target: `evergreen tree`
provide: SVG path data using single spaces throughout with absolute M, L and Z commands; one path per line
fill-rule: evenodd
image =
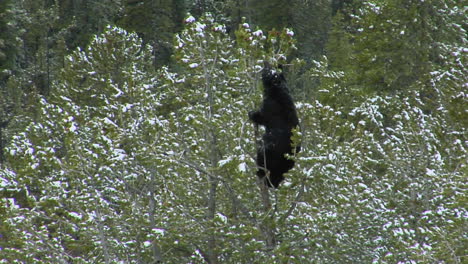
M 255 178 L 250 168 L 253 161 L 243 150 L 254 148 L 249 139 L 253 133 L 244 126 L 248 109 L 244 104 L 260 94 L 254 89 L 261 59 L 284 58 L 290 38 L 286 31 L 267 39 L 260 30 L 252 31 L 246 23 L 240 30 L 238 35 L 247 36 L 237 45 L 227 34 L 224 26 L 216 23 L 208 16 L 197 22 L 192 16 L 186 20 L 187 28 L 177 39 L 177 57 L 183 72 L 175 74 L 164 68 L 156 74 L 152 70 L 151 50 L 134 34 L 130 34 L 118 28 L 109 28 L 101 37 L 96 37 L 86 50 L 79 49 L 66 59 L 67 64 L 49 99 L 40 97 L 38 116 L 24 131 L 15 136 L 8 150 L 10 161 L 7 169 L 2 170 L 2 196 L 7 203 L 2 203 L 2 226 L 4 255 L 7 260 L 42 263 L 70 261 L 113 263 L 117 261 L 144 262 L 159 261 L 163 256 L 161 252 L 171 252 L 164 257 L 168 262 L 217 261 L 240 258 L 250 260 L 267 256 L 264 246 L 265 234 L 261 233 L 261 217 L 252 214 L 260 203 L 251 203 L 257 192 L 243 192 L 247 183 L 254 187 Z M 251 255 L 249 248 L 256 248 L 262 252 L 260 257 Z M 239 245 L 239 250 L 231 251 L 227 244 Z M 251 47 L 249 52 L 242 47 Z
M 16 38 L 18 37 L 13 18 L 15 11 L 13 3 L 11 0 L 7 0 L 0 3 L 0 14 L 2 14 L 0 18 L 0 83 L 0 87 L 4 87 L 7 80 L 13 73 L 16 68 L 16 57 L 18 53 L 18 41 Z
M 405 263 L 464 263 L 466 238 L 466 141 L 466 25 L 462 1 L 411 1 L 388 0 L 360 2 L 337 13 L 326 47 L 327 57 L 309 63 L 313 66 L 303 74 L 300 67 L 307 64 L 288 58 L 296 49 L 295 33 L 290 29 L 265 31 L 249 23 L 249 17 L 230 28 L 217 22 L 215 17 L 230 23 L 229 18 L 218 14 L 183 19 L 184 29 L 175 36 L 173 65 L 155 70 L 152 44 L 135 34 L 112 26 L 64 59 L 50 64 L 64 67 L 60 74 L 55 70 L 48 96 L 24 75 L 10 77 L 3 91 L 12 96 L 14 118 L 9 119 L 5 156 L 0 172 L 0 262 L 43 263 L 77 262 L 82 263 Z M 278 190 L 268 191 L 255 184 L 255 133 L 247 118 L 247 112 L 255 108 L 261 97 L 259 74 L 264 60 L 282 65 L 292 92 L 310 83 L 318 88 L 298 92 L 303 100 L 296 100 L 302 128 L 293 135 L 292 142 L 301 142 L 302 151 L 294 157 L 296 164 Z M 98 7 L 98 1 L 71 1 L 49 2 L 18 1 L 9 11 L 38 15 L 27 24 L 24 16 L 14 16 L 23 29 L 43 19 L 43 14 L 64 14 L 67 6 Z M 66 53 L 66 44 L 75 43 L 86 17 L 58 26 L 63 16 L 50 20 L 50 54 Z M 33 36 L 44 36 L 44 28 L 28 33 L 18 30 L 28 47 L 17 52 L 18 61 L 25 63 L 26 52 L 43 64 L 28 64 L 29 72 L 46 70 L 47 53 L 44 38 L 35 42 Z M 223 10 L 218 1 L 197 1 L 199 7 Z M 136 11 L 150 14 L 136 8 L 141 1 L 126 1 L 125 12 Z M 250 1 L 222 1 L 242 7 Z M 28 92 L 24 97 L 13 92 L 19 87 Z M 68 35 L 69 26 L 76 22 L 75 31 Z M 312 29 L 305 24 L 302 33 Z
M 355 83 L 367 88 L 371 91 L 393 91 L 404 90 L 419 84 L 428 85 L 430 71 L 440 51 L 439 43 L 443 40 L 448 24 L 443 20 L 442 11 L 448 7 L 445 1 L 411 1 L 389 0 L 377 4 L 370 1 L 363 3 L 359 13 L 354 16 L 353 25 L 356 32 L 352 38 L 355 57 Z
M 118 25 L 123 27 L 130 31 L 137 32 L 143 39 L 147 43 L 153 46 L 155 54 L 155 66 L 160 67 L 169 63 L 172 52 L 172 43 L 173 35 L 181 29 L 182 24 L 185 13 L 185 5 L 184 1 L 178 0 L 152 1 L 148 0 L 144 1 L 131 1 L 129 0 L 125 2 L 121 17 L 118 21 Z
M 44 263 L 69 261 L 73 258 L 83 261 L 101 261 L 109 263 L 114 259 L 127 254 L 110 242 L 112 238 L 131 231 L 126 227 L 113 224 L 129 216 L 124 209 L 130 203 L 125 196 L 125 178 L 136 176 L 132 171 L 127 171 L 134 158 L 127 155 L 135 145 L 131 145 L 133 128 L 148 125 L 151 121 L 139 115 L 149 112 L 156 101 L 149 96 L 148 90 L 153 84 L 152 77 L 147 77 L 151 72 L 151 56 L 148 48 L 143 46 L 136 36 L 111 27 L 104 36 L 95 39 L 87 52 L 77 51 L 68 58 L 69 63 L 50 100 L 40 99 L 41 110 L 35 122 L 31 122 L 24 132 L 14 137 L 9 154 L 19 158 L 10 162 L 14 172 L 7 169 L 2 178 L 6 184 L 3 188 L 7 195 L 10 191 L 23 202 L 14 201 L 11 207 L 4 207 L 5 215 L 2 221 L 17 214 L 27 214 L 27 219 L 11 222 L 6 226 L 5 230 L 18 230 L 5 235 L 4 256 L 8 259 L 27 262 Z M 101 256 L 92 254 L 97 244 L 102 245 Z M 28 238 L 16 232 L 21 230 L 34 235 Z M 118 227 L 107 231 L 110 226 Z M 117 168 L 115 161 L 121 161 Z M 16 142 L 29 142 L 23 145 Z M 150 65 L 145 68 L 145 61 Z M 96 225 L 97 229 L 89 228 Z M 143 246 L 137 243 L 136 247 Z M 38 210 L 33 212 L 28 209 Z
M 464 141 L 466 127 L 452 123 L 451 109 L 464 99 L 447 100 L 446 95 L 461 90 L 466 79 L 460 61 L 462 56 L 457 52 L 465 42 L 465 36 L 460 30 L 460 14 L 459 3 L 439 2 L 405 2 L 407 9 L 400 9 L 403 3 L 396 1 L 365 1 L 358 14 L 347 14 L 354 19 L 350 28 L 339 13 L 328 44 L 328 58 L 317 63 L 311 74 L 320 78 L 321 83 L 317 95 L 316 109 L 322 108 L 330 112 L 330 117 L 320 117 L 320 113 L 311 113 L 305 116 L 318 116 L 318 120 L 306 127 L 319 128 L 312 138 L 324 131 L 323 138 L 317 139 L 317 151 L 329 138 L 330 144 L 325 147 L 329 164 L 322 164 L 321 168 L 329 168 L 339 174 L 328 171 L 313 175 L 313 183 L 305 186 L 314 186 L 324 181 L 329 183 L 312 192 L 326 198 L 329 191 L 335 194 L 327 207 L 333 210 L 317 218 L 317 223 L 329 225 L 333 218 L 340 221 L 330 226 L 348 226 L 351 233 L 341 234 L 342 229 L 332 231 L 322 242 L 335 241 L 333 246 L 347 244 L 341 239 L 365 246 L 355 249 L 347 246 L 332 253 L 326 245 L 323 254 L 314 257 L 327 262 L 377 262 L 381 263 L 412 262 L 428 263 L 441 261 L 459 263 L 462 255 L 460 246 L 465 242 L 458 236 L 464 232 L 458 224 L 466 211 L 460 207 L 460 193 L 452 191 L 465 187 L 463 176 L 466 172 L 466 162 L 460 158 L 467 149 L 458 144 Z M 439 222 L 439 216 L 450 212 L 455 217 L 448 221 Z M 363 207 L 344 209 L 348 199 L 354 204 L 364 203 Z M 343 207 L 344 216 L 340 217 L 335 214 Z M 364 210 L 358 213 L 360 220 L 353 217 L 356 210 Z M 351 167 L 346 166 L 348 159 L 353 160 Z M 435 49 L 439 55 L 439 59 L 432 55 Z M 361 230 L 362 237 L 351 230 Z M 337 196 L 345 199 L 332 202 Z M 347 194 L 340 195 L 337 190 L 342 190 Z M 317 157 L 314 152 L 306 157 Z M 344 190 L 355 185 L 355 190 Z M 321 194 L 328 187 L 333 188 Z M 356 242 L 366 237 L 362 243 Z M 309 168 L 315 164 L 310 161 Z
M 301 59 L 305 60 L 309 63 L 313 60 L 320 59 L 324 53 L 325 47 L 328 37 L 328 33 L 331 27 L 332 9 L 328 0 L 314 1 L 305 1 L 298 0 L 294 1 L 284 1 L 292 7 L 288 15 L 292 18 L 291 24 L 280 26 L 283 27 L 289 27 L 293 28 L 296 34 L 298 50 L 296 56 Z

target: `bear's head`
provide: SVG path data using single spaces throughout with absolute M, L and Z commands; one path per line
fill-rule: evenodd
M 272 91 L 280 89 L 285 89 L 287 92 L 286 80 L 283 73 L 273 68 L 268 62 L 264 62 L 264 67 L 262 71 L 262 78 L 263 84 L 265 91 L 265 93 L 274 92 Z

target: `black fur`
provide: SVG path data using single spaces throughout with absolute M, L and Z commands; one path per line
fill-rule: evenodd
M 265 133 L 262 138 L 262 142 L 258 148 L 257 159 L 256 161 L 259 168 L 257 172 L 257 176 L 264 179 L 266 185 L 277 188 L 284 179 L 283 174 L 289 171 L 294 165 L 294 161 L 285 157 L 285 154 L 293 154 L 293 149 L 291 139 L 292 133 L 292 129 L 297 127 L 299 123 L 295 106 L 293 101 L 289 93 L 284 75 L 271 68 L 269 64 L 266 63 L 262 71 L 262 78 L 264 89 L 263 101 L 261 107 L 258 111 L 253 111 L 249 112 L 249 118 L 256 124 L 265 126 Z M 265 178 L 266 174 L 265 168 L 271 174 L 269 179 Z M 296 153 L 300 150 L 299 146 L 296 146 Z

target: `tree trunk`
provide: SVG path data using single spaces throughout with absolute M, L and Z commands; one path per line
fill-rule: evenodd
M 155 212 L 155 204 L 156 202 L 154 198 L 154 191 L 153 191 L 156 186 L 156 182 L 154 178 L 154 175 L 152 175 L 152 181 L 149 200 L 149 218 L 151 231 L 153 231 L 156 227 L 156 223 L 154 214 Z M 162 263 L 162 255 L 161 250 L 158 245 L 156 240 L 152 240 L 152 248 L 153 260 L 152 264 Z
M 210 174 L 208 176 L 209 190 L 207 205 L 206 221 L 209 227 L 208 232 L 206 256 L 205 257 L 206 261 L 211 264 L 218 264 L 218 258 L 216 248 L 216 241 L 215 228 L 213 224 L 216 212 L 216 199 L 218 180 Z M 212 81 L 206 61 L 202 60 L 205 79 L 205 89 L 208 95 L 208 105 L 206 113 L 206 118 L 210 121 L 210 126 L 207 131 L 206 136 L 207 142 L 210 142 L 208 148 L 210 163 L 211 168 L 217 168 L 220 158 L 215 128 L 211 126 L 211 122 L 213 117 L 214 107 L 214 93 L 212 85 Z M 204 59 L 204 54 L 202 51 L 202 56 Z
M 106 264 L 110 264 L 112 262 L 111 260 L 108 243 L 107 238 L 105 234 L 105 230 L 103 223 L 103 219 L 99 209 L 98 209 L 94 212 L 96 212 L 97 222 L 97 228 L 99 232 L 99 236 L 102 247 L 103 254 L 104 260 Z
M 268 250 L 272 250 L 276 245 L 275 228 L 275 224 L 274 213 L 272 209 L 269 193 L 269 187 L 265 183 L 265 179 L 257 177 L 257 182 L 258 186 L 259 186 L 263 212 L 265 216 L 269 215 L 269 217 L 264 217 L 264 221 L 259 223 L 259 228 L 263 235 L 265 240 L 266 245 Z M 259 146 L 258 137 L 258 125 L 254 124 L 254 132 L 255 140 L 257 147 Z M 269 172 L 267 169 L 265 177 L 269 177 Z M 264 163 L 266 168 L 266 161 L 265 163 Z
M 269 217 L 264 217 L 264 220 L 258 224 L 264 237 L 266 245 L 268 250 L 271 250 L 275 248 L 276 244 L 275 225 L 274 212 L 272 209 L 269 193 L 269 187 L 265 185 L 263 179 L 258 178 L 257 182 L 260 188 L 260 192 L 263 208 L 263 213 Z
M 206 258 L 208 263 L 213 264 L 218 263 L 218 259 L 216 249 L 216 238 L 214 230 L 213 221 L 215 216 L 216 210 L 216 201 L 217 183 L 215 179 L 211 179 L 209 194 L 208 199 L 207 221 L 210 227 L 209 232 L 207 243 L 207 254 Z

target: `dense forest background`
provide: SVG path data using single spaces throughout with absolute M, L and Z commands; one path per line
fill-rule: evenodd
M 467 263 L 467 161 L 468 95 L 466 2 L 459 0 L 218 0 L 1 0 L 0 5 L 0 263 Z M 295 156 L 296 164 L 278 190 L 267 190 L 257 183 L 255 172 L 255 133 L 246 113 L 257 107 L 263 94 L 258 75 L 264 60 L 282 65 L 302 123 L 293 140 L 302 144 L 302 151 Z

